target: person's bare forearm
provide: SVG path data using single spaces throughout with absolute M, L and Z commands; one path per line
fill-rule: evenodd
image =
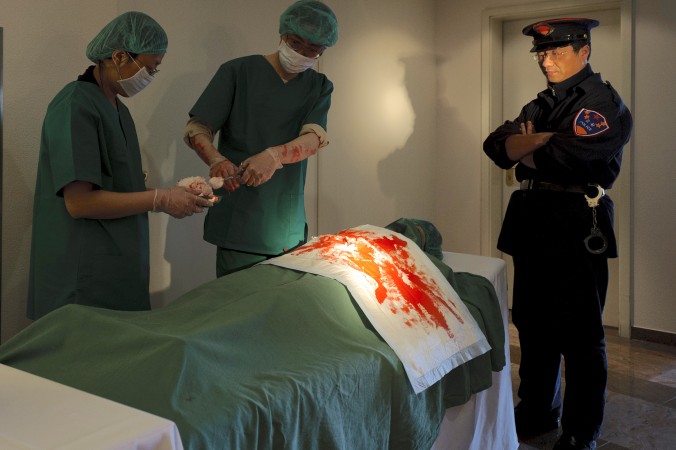
M 505 142 L 505 149 L 508 157 L 513 161 L 520 161 L 525 157 L 532 154 L 536 150 L 545 145 L 554 133 L 550 132 L 535 132 L 533 125 L 530 121 L 525 124 L 521 123 L 521 134 L 515 134 L 507 138 Z
M 115 219 L 148 212 L 153 209 L 154 190 L 139 192 L 122 193 L 93 189 L 91 184 L 84 182 L 74 182 L 64 187 L 63 194 L 67 210 L 73 218 L 102 219 Z
M 63 194 L 67 211 L 74 219 L 94 219 L 99 220 L 116 219 L 149 212 L 164 212 L 176 218 L 182 218 L 200 212 L 213 205 L 208 199 L 197 195 L 198 193 L 188 188 L 182 187 L 160 188 L 137 192 L 115 192 L 96 189 L 91 183 L 82 181 L 74 181 L 64 187 Z

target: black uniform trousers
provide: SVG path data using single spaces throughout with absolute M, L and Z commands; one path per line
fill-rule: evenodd
M 607 371 L 606 347 L 602 318 L 608 282 L 608 265 L 606 256 L 579 253 L 574 256 L 562 255 L 551 257 L 517 256 L 513 258 L 515 271 L 514 282 L 512 320 L 519 333 L 521 351 L 519 396 L 521 400 L 520 407 L 537 414 L 561 414 L 562 430 L 582 441 L 589 441 L 598 437 L 603 417 L 606 397 Z M 564 361 L 565 379 L 565 392 L 563 404 L 561 398 L 561 357 Z

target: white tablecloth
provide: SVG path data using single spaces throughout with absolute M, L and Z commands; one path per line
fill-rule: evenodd
M 177 427 L 173 422 L 133 408 L 0 364 L 0 450 L 32 449 L 37 450 L 55 449 L 76 450 L 122 449 L 127 450 L 183 450 Z
M 519 446 L 514 423 L 509 341 L 508 332 L 508 306 L 506 265 L 502 259 L 449 252 L 444 252 L 444 261 L 456 272 L 469 272 L 487 278 L 494 286 L 499 300 L 505 326 L 505 348 L 506 364 L 501 372 L 493 373 L 493 384 L 490 388 L 475 395 L 464 405 L 448 409 L 441 426 L 441 431 L 432 450 L 514 450 Z

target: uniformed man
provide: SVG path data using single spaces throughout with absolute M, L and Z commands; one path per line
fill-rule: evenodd
M 338 37 L 337 20 L 331 9 L 319 0 L 301 0 L 294 3 L 281 15 L 279 28 L 280 42 L 278 50 L 265 56 L 255 55 L 234 59 L 221 66 L 191 110 L 185 133 L 185 141 L 210 168 L 210 176 L 226 178 L 225 189 L 230 192 L 207 215 L 204 226 L 204 239 L 217 246 L 216 275 L 222 276 L 255 264 L 271 256 L 278 255 L 305 242 L 307 233 L 304 198 L 307 158 L 328 144 L 326 126 L 333 85 L 328 78 L 312 69 L 325 49 L 335 44 Z M 215 133 L 220 131 L 217 150 L 212 143 Z
M 608 281 L 608 259 L 618 255 L 613 228 L 613 203 L 604 190 L 611 188 L 620 171 L 623 147 L 629 141 L 633 118 L 618 94 L 588 63 L 591 52 L 591 29 L 600 23 L 594 19 L 562 18 L 542 21 L 526 26 L 522 33 L 531 37 L 533 57 L 547 80 L 547 88 L 523 108 L 515 120 L 506 122 L 489 135 L 484 143 L 484 152 L 500 167 L 506 169 L 516 166 L 516 176 L 522 187 L 511 196 L 497 247 L 514 258 L 513 321 L 518 331 L 521 349 L 519 402 L 515 409 L 517 431 L 522 439 L 562 427 L 563 431 L 554 449 L 593 449 L 600 432 L 604 411 L 607 376 L 606 348 L 602 317 Z M 565 362 L 565 394 L 562 401 L 560 370 L 562 355 Z

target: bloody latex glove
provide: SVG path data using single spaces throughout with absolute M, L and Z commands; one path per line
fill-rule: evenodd
M 258 186 L 268 181 L 277 169 L 282 168 L 280 157 L 275 148 L 269 148 L 261 152 L 246 159 L 240 166 L 244 170 L 240 178 L 240 183 L 249 186 Z

